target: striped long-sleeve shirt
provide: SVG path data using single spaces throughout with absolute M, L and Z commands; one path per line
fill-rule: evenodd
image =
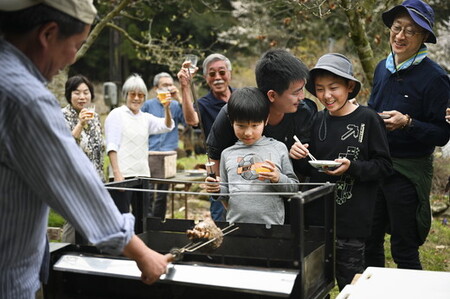
M 133 235 L 134 219 L 130 214 L 120 214 L 102 183 L 92 164 L 76 143 L 66 125 L 58 102 L 45 86 L 45 80 L 33 63 L 20 51 L 4 40 L 0 38 L 0 298 L 34 298 L 34 294 L 39 287 L 39 271 L 45 249 L 47 221 L 49 207 L 53 208 L 66 219 L 92 243 L 101 249 L 114 254 L 120 253 Z

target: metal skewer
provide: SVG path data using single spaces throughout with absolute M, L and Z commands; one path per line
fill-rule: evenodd
M 295 141 L 301 145 L 303 144 L 301 142 L 296 135 L 294 135 L 293 138 Z M 308 150 L 308 156 L 309 156 L 311 160 L 315 161 L 317 160 Z

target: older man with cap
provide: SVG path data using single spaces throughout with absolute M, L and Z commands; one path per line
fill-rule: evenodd
M 446 72 L 437 64 L 427 57 L 428 50 L 424 43 L 436 43 L 436 38 L 433 32 L 434 18 L 433 9 L 422 0 L 408 0 L 382 14 L 383 23 L 390 29 L 389 40 L 391 51 L 387 58 L 380 62 L 375 71 L 372 93 L 368 105 L 383 115 L 385 124 L 388 131 L 388 141 L 394 169 L 394 174 L 384 179 L 378 192 L 371 237 L 366 244 L 366 266 L 384 267 L 385 262 L 384 251 L 384 238 L 386 230 L 391 234 L 391 251 L 394 261 L 399 268 L 422 269 L 418 249 L 425 241 L 431 226 L 431 215 L 429 198 L 433 173 L 432 158 L 435 146 L 444 146 L 450 138 L 450 125 L 445 122 L 445 113 L 447 102 L 450 98 L 450 83 Z
M 89 160 L 80 149 L 67 128 L 58 102 L 45 85 L 59 70 L 74 62 L 76 52 L 84 43 L 97 11 L 90 0 L 1 0 L 0 5 L 0 117 L 0 237 L 0 298 L 33 298 L 48 273 L 48 243 L 46 238 L 47 218 L 50 206 L 65 218 L 92 243 L 102 250 L 114 254 L 123 254 L 135 260 L 142 273 L 143 282 L 150 283 L 156 281 L 165 271 L 170 256 L 164 256 L 148 248 L 133 232 L 134 218 L 129 214 L 120 214 Z

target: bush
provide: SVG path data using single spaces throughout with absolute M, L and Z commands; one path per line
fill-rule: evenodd
M 65 222 L 65 219 L 61 216 L 51 209 L 49 214 L 48 221 L 48 226 L 51 227 L 62 227 Z

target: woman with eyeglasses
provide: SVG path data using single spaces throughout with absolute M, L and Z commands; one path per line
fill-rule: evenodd
M 113 109 L 105 120 L 105 131 L 107 146 L 107 151 L 110 162 L 109 171 L 109 181 L 118 182 L 139 176 L 150 177 L 150 170 L 148 164 L 148 139 L 150 134 L 159 134 L 168 132 L 172 130 L 174 126 L 169 107 L 170 102 L 164 103 L 165 117 L 160 118 L 148 113 L 140 111 L 142 106 L 147 97 L 147 88 L 142 78 L 136 74 L 132 74 L 125 82 L 122 88 L 122 95 L 126 102 L 123 106 Z M 130 204 L 134 205 L 133 192 L 110 191 L 111 195 L 120 211 L 127 214 L 130 210 Z M 133 211 L 137 211 L 134 207 Z
M 434 18 L 433 9 L 422 0 L 408 0 L 382 14 L 383 23 L 390 29 L 389 40 L 391 51 L 387 58 L 380 62 L 375 71 L 372 93 L 368 104 L 383 116 L 387 131 L 389 146 L 395 172 L 381 182 L 378 193 L 371 236 L 366 244 L 366 266 L 385 267 L 384 238 L 386 232 L 390 233 L 391 250 L 392 256 L 398 268 L 413 269 L 422 269 L 418 249 L 425 241 L 431 226 L 431 215 L 429 198 L 433 173 L 432 155 L 436 146 L 443 146 L 448 142 L 450 134 L 450 125 L 445 122 L 445 112 L 450 95 L 450 82 L 445 71 L 428 57 L 428 50 L 425 43 L 436 43 L 436 37 L 433 32 Z
M 62 109 L 64 117 L 77 143 L 92 163 L 102 181 L 105 182 L 105 178 L 103 170 L 104 155 L 105 147 L 99 115 L 94 111 L 90 111 L 89 107 L 91 106 L 95 96 L 93 85 L 85 76 L 79 75 L 75 75 L 67 80 L 65 86 L 65 97 L 69 104 Z M 82 240 L 75 240 L 75 231 L 72 225 L 67 222 L 63 225 L 62 242 L 74 243 Z

